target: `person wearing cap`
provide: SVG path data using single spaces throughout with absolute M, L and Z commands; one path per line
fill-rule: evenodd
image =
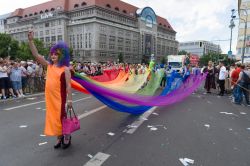
M 29 31 L 28 36 L 29 44 L 32 54 L 38 62 L 47 67 L 47 72 L 45 88 L 46 113 L 44 134 L 50 136 L 57 136 L 57 141 L 54 147 L 56 149 L 62 147 L 64 149 L 68 148 L 71 144 L 71 135 L 63 135 L 62 130 L 62 118 L 66 117 L 66 112 L 65 107 L 67 101 L 67 106 L 72 108 L 72 97 L 71 82 L 70 84 L 71 79 L 71 75 L 69 67 L 70 55 L 69 48 L 65 42 L 60 41 L 52 47 L 51 47 L 49 56 L 48 61 L 44 59 L 44 57 L 39 54 L 35 45 L 33 41 L 34 36 L 34 32 Z

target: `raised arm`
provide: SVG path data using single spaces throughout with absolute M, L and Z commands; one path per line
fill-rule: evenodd
M 49 64 L 48 61 L 46 61 L 44 57 L 39 54 L 37 49 L 35 45 L 33 40 L 34 38 L 34 33 L 33 31 L 29 31 L 28 34 L 29 47 L 30 47 L 32 54 L 37 61 L 43 65 L 45 65 L 45 66 Z

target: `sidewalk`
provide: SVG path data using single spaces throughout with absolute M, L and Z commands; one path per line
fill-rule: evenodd
M 25 97 L 21 98 L 16 98 L 4 99 L 0 99 L 0 104 L 5 102 L 8 101 L 12 101 L 18 99 L 23 99 L 33 97 L 40 96 L 44 95 L 44 92 L 39 92 L 41 93 L 37 92 L 39 93 L 29 94 L 25 94 Z

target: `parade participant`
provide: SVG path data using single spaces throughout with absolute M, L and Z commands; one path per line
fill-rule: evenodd
M 216 89 L 215 80 L 215 69 L 213 65 L 213 63 L 214 62 L 210 61 L 208 62 L 208 66 L 203 69 L 203 73 L 207 73 L 206 80 L 205 79 L 205 84 L 204 88 L 206 89 L 207 93 L 211 93 L 210 89 L 212 89 L 210 88 Z
M 71 78 L 71 74 L 69 68 L 69 62 L 70 58 L 68 46 L 64 42 L 60 41 L 50 49 L 50 53 L 48 59 L 48 61 L 44 59 L 44 57 L 39 54 L 37 49 L 33 41 L 34 36 L 34 32 L 30 31 L 28 34 L 29 46 L 31 50 L 32 54 L 38 62 L 47 67 L 47 75 L 45 89 L 46 111 L 45 129 L 44 131 L 45 135 L 52 136 L 57 136 L 57 141 L 53 148 L 58 148 L 62 146 L 64 149 L 69 147 L 71 143 L 71 135 L 62 135 L 62 118 L 66 115 L 65 108 L 66 100 L 68 106 L 72 108 L 72 96 L 70 80 Z

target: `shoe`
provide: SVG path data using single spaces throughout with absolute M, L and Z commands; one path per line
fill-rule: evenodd
M 237 102 L 233 101 L 235 102 L 231 102 L 237 105 L 241 105 L 242 104 Z
M 209 91 L 207 91 L 207 93 L 212 93 Z
M 58 140 L 57 144 L 54 145 L 55 150 L 56 149 L 60 148 L 63 143 L 64 137 L 63 136 L 59 139 Z
M 66 148 L 70 147 L 71 143 L 71 137 L 70 135 L 69 141 L 66 145 L 63 141 L 62 146 L 63 149 L 68 149 Z

